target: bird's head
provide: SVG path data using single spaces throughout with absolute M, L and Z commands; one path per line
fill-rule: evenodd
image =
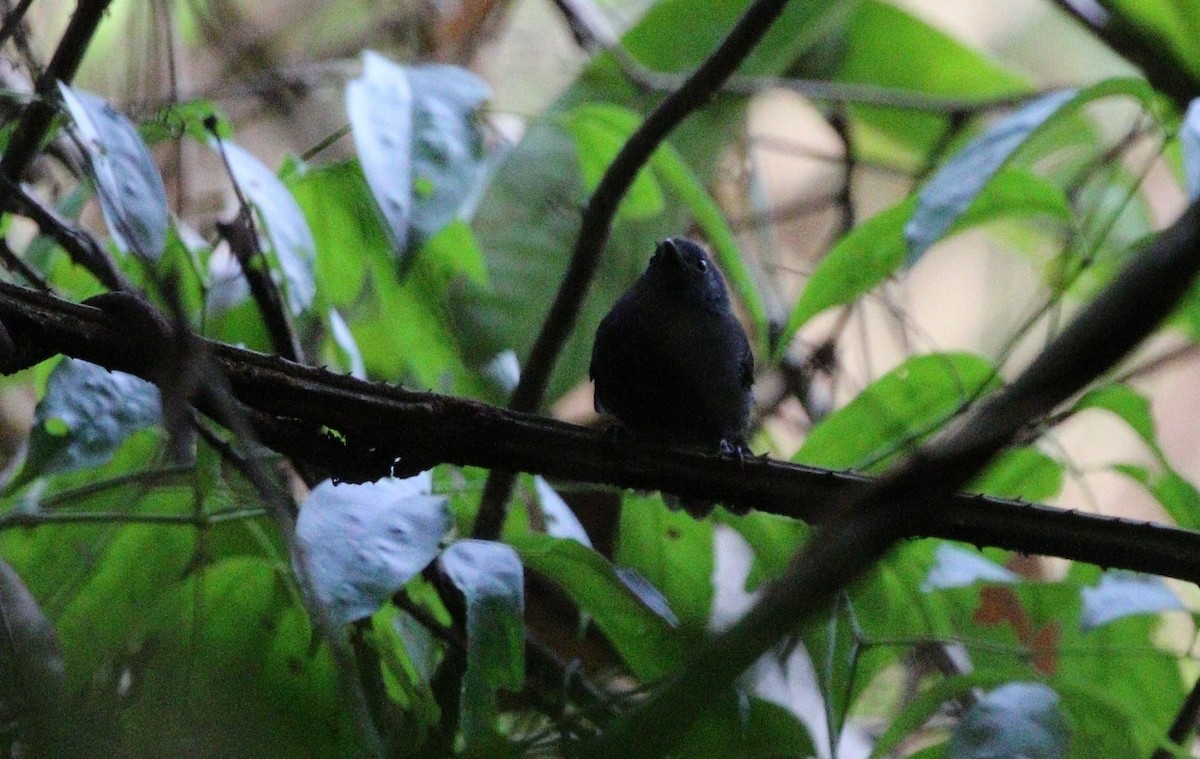
M 724 281 L 706 252 L 700 245 L 690 239 L 675 237 L 666 239 L 659 243 L 644 276 L 654 287 L 672 296 L 711 307 L 719 308 L 728 305 L 728 296 Z

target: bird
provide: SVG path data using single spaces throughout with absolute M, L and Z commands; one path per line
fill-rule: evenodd
M 596 411 L 612 415 L 621 426 L 637 433 L 680 445 L 741 452 L 751 410 L 754 360 L 747 334 L 734 315 L 725 282 L 702 245 L 687 238 L 673 237 L 661 240 L 641 277 L 617 300 L 596 330 L 589 372 L 594 384 Z M 704 516 L 713 509 L 710 503 L 685 498 L 681 505 L 695 516 Z

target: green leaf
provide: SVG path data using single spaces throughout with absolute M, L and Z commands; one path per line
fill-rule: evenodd
M 573 137 L 584 183 L 589 192 L 594 192 L 604 174 L 624 144 L 642 122 L 637 113 L 615 105 L 604 103 L 588 103 L 562 115 L 563 125 Z M 655 217 L 662 213 L 665 207 L 662 191 L 648 166 L 644 166 L 638 173 L 618 209 L 618 213 L 634 219 Z
M 1114 414 L 1127 424 L 1145 443 L 1156 459 L 1161 472 L 1155 473 L 1139 465 L 1117 464 L 1113 468 L 1141 485 L 1156 499 L 1179 526 L 1194 529 L 1200 527 L 1200 491 L 1171 467 L 1158 442 L 1149 398 L 1128 385 L 1114 384 L 1095 389 L 1082 396 L 1071 409 L 1072 414 L 1089 409 L 1101 409 Z
M 874 382 L 845 406 L 828 415 L 811 430 L 804 444 L 793 458 L 794 462 L 834 469 L 860 468 L 879 465 L 893 455 L 915 443 L 945 422 L 967 402 L 976 398 L 983 392 L 999 385 L 994 367 L 983 358 L 968 353 L 938 353 L 913 357 Z
M 59 83 L 60 93 L 71 116 L 92 168 L 104 216 L 114 240 L 123 251 L 132 251 L 145 261 L 157 261 L 163 252 L 169 222 L 165 186 L 148 148 L 131 122 L 100 97 Z
M 696 520 L 685 512 L 669 510 L 658 495 L 642 496 L 625 493 L 621 510 L 618 546 L 614 559 L 618 565 L 635 570 L 665 595 L 684 630 L 696 634 L 707 628 L 713 597 L 713 528 L 710 522 Z
M 1114 696 L 1113 692 L 1083 680 L 1060 677 L 1054 681 L 1055 688 L 1063 697 L 1061 708 L 1072 727 L 1072 755 L 1081 759 L 1096 757 L 1138 756 L 1147 755 L 1160 743 L 1169 722 L 1157 724 L 1139 714 L 1138 705 Z M 1174 689 L 1163 687 L 1163 694 Z
M 1085 105 L 1099 99 L 1116 96 L 1132 97 L 1149 110 L 1157 108 L 1157 96 L 1143 79 L 1111 79 L 1081 90 L 1062 90 L 1041 96 L 994 123 L 964 148 L 953 155 L 919 191 L 917 205 L 904 231 L 908 246 L 907 260 L 910 265 L 949 231 L 997 172 L 1007 164 L 1013 155 L 1046 126 L 1072 115 Z
M 821 261 L 810 277 L 788 320 L 779 343 L 781 351 L 789 345 L 795 332 L 814 316 L 832 306 L 848 304 L 877 286 L 901 268 L 908 250 L 904 234 L 905 226 L 917 205 L 916 199 L 910 198 L 860 224 L 841 239 Z M 1025 170 L 1010 168 L 997 173 L 974 199 L 967 211 L 954 221 L 951 232 L 955 233 L 1004 217 L 1046 216 L 1068 223 L 1073 215 L 1065 194 L 1053 184 Z
M 749 701 L 748 713 L 745 717 L 746 748 L 738 755 L 746 759 L 778 759 L 782 757 L 806 757 L 819 755 L 808 729 L 795 713 L 781 705 L 761 698 L 751 697 Z
M 1071 730 L 1059 706 L 1060 696 L 1043 683 L 1016 682 L 1001 686 L 989 692 L 977 701 L 953 732 L 948 743 L 947 755 L 963 759 L 992 759 L 996 757 L 1024 757 L 1028 759 L 1060 759 L 1067 755 Z
M 491 94 L 485 82 L 464 69 L 447 65 L 400 66 L 369 50 L 363 56 L 363 75 L 347 84 L 346 105 L 357 153 L 373 195 L 385 220 L 397 258 L 404 262 L 409 252 L 455 219 L 477 196 L 486 168 L 483 139 L 474 115 Z
M 1062 464 L 1033 447 L 1024 446 L 1005 450 L 994 459 L 980 475 L 966 487 L 966 491 L 982 493 L 1000 498 L 1017 499 L 1033 502 L 1045 502 L 1057 495 L 1062 488 L 1064 468 Z
M 809 526 L 797 520 L 754 510 L 743 516 L 734 516 L 718 511 L 717 518 L 737 531 L 751 547 L 754 559 L 746 584 L 747 591 L 752 591 L 765 581 L 779 575 L 802 543 L 812 532 Z
M 313 648 L 311 623 L 297 607 L 276 561 L 255 557 L 237 557 L 219 561 L 166 588 L 162 601 L 153 609 L 152 620 L 141 641 L 129 650 L 139 651 L 133 671 L 137 697 L 125 701 L 121 716 L 130 743 L 158 756 L 251 756 L 269 759 L 303 756 L 359 756 L 362 748 L 354 744 L 355 732 L 338 687 L 327 647 Z
M 626 585 L 615 566 L 603 556 L 573 540 L 552 538 L 545 535 L 526 533 L 508 537 L 525 565 L 556 583 L 590 617 L 637 677 L 649 681 L 663 677 L 683 663 L 684 651 L 670 624 Z
M 360 308 L 347 315 L 351 330 L 362 351 L 369 375 L 467 394 L 478 392 L 460 354 L 459 333 L 455 332 L 459 316 L 447 303 L 447 299 L 482 268 L 482 257 L 468 227 L 462 222 L 454 222 L 430 239 L 415 256 L 401 281 L 393 259 L 373 259 L 370 266 L 373 299 L 359 298 Z
M 1166 469 L 1160 473 L 1153 473 L 1144 467 L 1131 464 L 1116 464 L 1112 469 L 1128 477 L 1144 487 L 1159 503 L 1178 526 L 1188 529 L 1200 529 L 1200 492 L 1188 481 L 1172 469 Z
M 661 0 L 649 8 L 638 24 L 624 36 L 623 45 L 645 66 L 662 71 L 691 71 L 705 59 L 727 34 L 749 5 L 748 0 L 714 0 L 706 4 L 704 14 L 693 14 L 694 4 L 688 0 Z M 791 2 L 742 65 L 740 71 L 749 76 L 762 76 L 780 72 L 816 43 L 858 3 L 842 1 L 838 2 Z
M 778 345 L 781 352 L 789 345 L 797 330 L 817 314 L 832 306 L 847 304 L 877 286 L 899 268 L 904 259 L 903 226 L 916 203 L 910 200 L 882 212 L 856 227 L 838 242 L 821 261 L 810 277 L 788 320 Z
M 1028 92 L 1032 88 L 1028 80 L 893 4 L 869 0 L 858 5 L 848 21 L 844 34 L 844 48 L 836 78 L 843 81 L 952 97 L 973 101 Z M 919 110 L 856 105 L 850 108 L 861 128 L 855 131 L 855 144 L 864 154 L 895 162 L 897 147 L 920 160 L 934 148 L 950 125 L 948 116 Z
M 710 694 L 707 703 L 685 734 L 673 748 L 671 756 L 693 759 L 798 759 L 820 755 L 814 749 L 805 726 L 788 708 L 750 695 L 739 689 L 730 689 Z M 636 740 L 623 747 L 627 756 L 639 757 L 645 754 L 640 743 Z
M 315 247 L 315 274 L 319 292 L 331 304 L 340 307 L 356 304 L 361 295 L 368 268 L 367 262 L 375 257 L 390 258 L 391 246 L 358 163 L 350 161 L 318 168 L 301 167 L 298 171 L 288 173 L 286 181 L 311 229 Z
M 803 628 L 803 643 L 812 661 L 820 689 L 825 698 L 825 708 L 831 734 L 840 734 L 844 726 L 854 694 L 853 684 L 859 674 L 857 670 L 863 653 L 861 642 L 863 636 L 853 612 L 853 606 L 847 594 L 838 592 L 827 614 Z
M 463 679 L 461 727 L 469 755 L 487 756 L 501 745 L 495 722 L 497 714 L 496 691 L 501 688 L 518 691 L 524 683 L 524 596 L 522 564 L 512 547 L 499 543 L 472 539 L 453 542 L 438 559 L 445 574 L 462 593 L 466 602 L 467 669 Z
M 116 450 L 133 432 L 158 423 L 160 418 L 159 391 L 154 385 L 132 375 L 106 369 L 81 360 L 64 357 L 53 370 L 47 383 L 46 393 L 35 410 L 33 429 L 30 436 L 28 456 L 20 476 L 9 487 L 14 490 L 34 477 L 96 467 L 108 461 Z
M 301 508 L 296 527 L 296 538 L 304 549 L 317 600 L 325 606 L 333 623 L 339 626 L 369 616 L 438 555 L 441 541 L 451 526 L 446 497 L 430 496 L 431 482 L 427 474 L 405 479 L 385 478 L 373 483 L 336 485 L 327 480 L 313 489 Z
M 1157 441 L 1149 399 L 1129 385 L 1121 384 L 1111 384 L 1087 392 L 1074 405 L 1070 411 L 1071 415 L 1087 409 L 1101 409 L 1114 414 L 1122 420 L 1141 438 L 1160 461 L 1166 462 Z
M 316 291 L 313 270 L 315 243 L 303 211 L 284 183 L 252 154 L 230 141 L 211 138 L 210 145 L 228 161 L 233 180 L 257 210 L 286 285 L 285 292 L 291 312 L 295 315 L 302 313 L 312 304 Z

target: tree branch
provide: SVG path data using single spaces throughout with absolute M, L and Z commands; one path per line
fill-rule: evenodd
M 41 233 L 52 239 L 65 250 L 73 262 L 84 268 L 111 290 L 128 290 L 133 288 L 128 280 L 108 255 L 102 243 L 87 231 L 74 225 L 28 192 L 18 183 L 0 173 L 0 208 L 26 217 L 35 223 Z M 37 272 L 24 273 L 28 266 L 14 254 L 15 264 L 27 279 L 31 276 L 37 276 Z M 43 289 L 51 289 L 38 277 L 38 281 L 30 283 Z
M 575 324 L 584 298 L 597 270 L 601 254 L 609 237 L 613 218 L 619 205 L 641 168 L 670 132 L 694 111 L 703 106 L 732 74 L 770 27 L 786 4 L 786 0 L 755 0 L 721 43 L 687 79 L 681 86 L 666 97 L 622 147 L 587 202 L 568 268 L 525 364 L 509 405 L 516 411 L 534 411 L 539 407 L 561 349 Z M 474 537 L 493 538 L 500 533 L 505 514 L 505 505 L 511 492 L 514 479 L 512 472 L 497 470 L 489 474 L 474 530 Z
M 1200 680 L 1196 680 L 1193 685 L 1187 697 L 1177 713 L 1175 718 L 1167 733 L 1167 739 L 1179 746 L 1189 745 L 1189 738 L 1194 730 L 1200 717 Z M 1170 759 L 1180 755 L 1165 746 L 1160 746 L 1153 753 L 1149 759 Z
M 591 748 L 589 757 L 660 757 L 678 741 L 714 695 L 726 691 L 750 664 L 827 603 L 828 598 L 871 567 L 898 541 L 921 531 L 922 521 L 950 509 L 948 498 L 982 468 L 1029 421 L 1045 415 L 1111 367 L 1146 337 L 1179 303 L 1200 268 L 1200 201 L 1195 202 L 1144 250 L 1136 254 L 1104 291 L 1062 332 L 1014 382 L 971 409 L 961 421 L 867 488 L 842 495 L 833 517 L 793 558 L 784 572 L 764 588 L 758 602 L 740 620 L 705 646 L 693 660 L 642 706 L 617 722 Z
M 743 77 L 733 76 L 719 87 L 721 93 L 749 96 L 773 89 L 785 89 L 810 99 L 843 105 L 852 104 L 876 106 L 886 108 L 949 114 L 974 114 L 992 110 L 1014 107 L 1043 93 L 1033 92 L 1019 92 L 987 98 L 977 98 L 948 96 L 916 90 L 853 82 L 781 77 Z M 614 37 L 598 29 L 569 0 L 555 0 L 555 5 L 565 18 L 578 44 L 586 50 L 598 50 L 610 54 L 622 73 L 640 88 L 647 91 L 672 91 L 685 81 L 685 75 L 651 69 L 644 65 Z
M 1170 53 L 1171 47 L 1169 41 L 1126 15 L 1118 3 L 1104 3 L 1105 19 L 1093 18 L 1082 12 L 1069 0 L 1054 0 L 1054 4 L 1085 27 L 1114 51 L 1139 68 L 1154 88 L 1170 97 L 1180 111 L 1185 111 L 1189 103 L 1200 91 L 1200 81 L 1180 63 L 1177 56 Z
M 317 464 L 337 480 L 361 482 L 396 473 L 412 473 L 442 463 L 531 472 L 566 479 L 714 499 L 819 524 L 832 518 L 834 502 L 874 486 L 874 478 L 761 459 L 746 460 L 671 447 L 632 437 L 624 439 L 550 419 L 467 400 L 364 381 L 209 341 L 204 347 L 218 369 L 228 377 L 233 396 L 249 408 L 248 419 L 263 443 L 280 452 Z M 910 535 L 950 539 L 1125 568 L 1193 581 L 1200 581 L 1200 533 L 975 495 L 947 495 L 909 516 L 906 531 Z M 129 323 L 117 313 L 72 303 L 7 283 L 0 283 L 0 320 L 13 340 L 14 354 L 4 358 L 2 370 L 11 373 L 59 352 L 154 381 L 162 366 Z M 322 431 L 323 427 L 338 432 L 340 439 Z
M 111 0 L 80 0 L 78 5 L 49 64 L 37 82 L 37 92 L 41 97 L 32 101 L 26 109 L 11 138 L 0 162 L 0 174 L 17 183 L 37 153 L 55 114 L 55 109 L 50 98 L 58 81 L 71 82 L 92 38 Z

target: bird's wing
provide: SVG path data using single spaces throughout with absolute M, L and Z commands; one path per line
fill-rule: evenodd
M 743 336 L 742 348 L 740 360 L 741 378 L 742 383 L 745 388 L 752 387 L 754 379 L 754 360 L 753 353 L 747 340 Z

